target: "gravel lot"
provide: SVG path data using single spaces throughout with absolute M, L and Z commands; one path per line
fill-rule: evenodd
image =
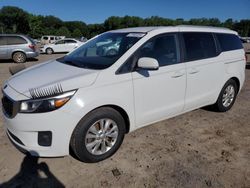
M 8 139 L 4 131 L 3 126 L 2 114 L 0 112 L 0 187 L 23 187 L 27 188 L 32 187 L 172 187 L 199 187 L 203 188 L 207 187 L 226 188 L 230 187 L 235 188 L 250 188 L 250 93 L 250 69 L 246 69 L 246 81 L 244 87 L 231 111 L 224 113 L 217 113 L 201 109 L 164 121 L 154 124 L 131 133 L 126 136 L 122 146 L 112 158 L 96 164 L 90 164 L 82 163 L 69 156 L 62 158 L 38 158 L 26 157 L 13 146 Z M 11 77 L 7 69 L 15 64 L 9 62 L 0 62 L 0 86 L 2 86 L 3 81 Z M 47 60 L 62 56 L 63 54 L 55 55 L 40 55 L 37 60 L 34 59 L 26 63 L 27 67 Z

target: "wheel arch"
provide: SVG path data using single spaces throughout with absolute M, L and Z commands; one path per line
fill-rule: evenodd
M 126 130 L 126 132 L 127 134 L 130 130 L 130 120 L 128 115 L 126 111 L 121 107 L 117 105 L 111 104 L 106 104 L 108 105 L 103 105 L 95 108 L 89 112 L 87 113 L 89 113 L 100 108 L 107 107 L 113 108 L 114 109 L 120 113 L 124 119 L 126 127 L 125 126 Z
M 228 80 L 234 80 L 236 82 L 237 86 L 237 94 L 239 92 L 241 85 L 240 84 L 240 80 L 236 77 L 232 77 Z
M 26 53 L 22 50 L 18 49 L 19 50 L 15 50 L 11 52 L 11 58 L 13 58 L 13 55 L 18 52 L 20 52 L 24 54 L 26 57 Z
M 55 53 L 54 49 L 50 46 L 49 46 L 45 48 L 45 52 L 47 55 L 47 50 L 50 49 L 52 50 L 52 54 Z
M 76 126 L 77 126 L 82 119 L 87 115 L 92 112 L 100 108 L 107 107 L 109 107 L 116 110 L 117 111 L 121 114 L 125 121 L 125 124 L 126 128 L 125 126 L 126 132 L 124 133 L 129 133 L 130 129 L 130 120 L 127 112 L 121 107 L 117 105 L 111 104 L 104 104 L 106 105 L 102 105 L 95 108 L 91 110 L 83 116 L 77 124 Z M 77 157 L 76 156 L 73 151 L 71 147 L 72 136 L 74 132 L 75 128 L 77 127 L 75 127 L 71 133 L 70 140 L 69 138 L 68 150 L 68 154 L 72 155 L 73 157 Z

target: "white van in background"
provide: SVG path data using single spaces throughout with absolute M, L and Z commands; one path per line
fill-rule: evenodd
M 210 27 L 186 26 L 174 26 L 172 27 L 145 27 L 121 29 L 104 33 L 90 40 L 64 57 L 31 67 L 12 76 L 3 86 L 3 97 L 2 102 L 7 134 L 10 139 L 17 147 L 29 152 L 33 155 L 45 157 L 52 157 L 68 155 L 71 149 L 79 160 L 87 162 L 96 162 L 106 159 L 115 153 L 122 143 L 125 134 L 132 131 L 153 123 L 191 111 L 211 104 L 216 111 L 225 112 L 231 109 L 244 83 L 246 61 L 242 44 L 236 32 L 228 29 Z M 111 49 L 115 49 L 112 54 L 107 52 Z
M 41 43 L 42 45 L 49 44 L 53 43 L 58 40 L 63 39 L 66 37 L 64 36 L 42 36 L 41 39 Z

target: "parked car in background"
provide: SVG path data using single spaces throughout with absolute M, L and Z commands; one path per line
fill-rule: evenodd
M 41 53 L 45 53 L 50 54 L 55 53 L 66 52 L 70 52 L 74 49 L 78 47 L 83 43 L 75 39 L 71 38 L 66 38 L 57 41 L 51 44 L 47 44 L 41 47 L 40 49 Z
M 27 58 L 33 58 L 38 56 L 39 54 L 39 50 L 37 47 L 35 42 L 29 37 L 24 35 L 10 34 L 0 34 L 0 59 L 11 59 L 16 63 L 23 63 L 25 62 Z
M 81 37 L 80 40 L 82 42 L 87 42 L 88 39 L 85 37 Z
M 225 112 L 231 109 L 243 85 L 245 78 L 245 60 L 243 46 L 236 32 L 228 29 L 209 27 L 176 26 L 172 27 L 152 27 L 130 28 L 107 32 L 92 39 L 67 55 L 56 60 L 52 60 L 20 72 L 15 75 L 5 82 L 3 89 L 3 97 L 2 101 L 7 134 L 14 145 L 37 156 L 46 157 L 66 156 L 71 151 L 79 160 L 87 162 L 96 162 L 106 159 L 115 153 L 122 143 L 125 134 L 150 124 L 194 110 L 205 106 L 212 105 L 216 111 Z M 110 44 L 113 49 L 115 41 L 120 41 L 118 48 L 119 53 L 112 55 L 99 55 L 97 49 L 101 46 Z
M 250 66 L 250 43 L 248 39 L 241 38 L 242 43 L 245 51 L 247 61 L 247 65 L 248 63 Z
M 99 56 L 114 56 L 118 54 L 119 50 L 120 43 L 122 38 L 118 38 L 115 40 L 111 40 L 98 43 L 97 44 L 97 52 Z
M 58 40 L 63 39 L 66 37 L 64 36 L 42 36 L 41 39 L 41 44 L 43 45 L 53 43 Z
M 40 44 L 41 42 L 41 40 L 39 39 L 33 39 L 33 40 L 36 44 Z

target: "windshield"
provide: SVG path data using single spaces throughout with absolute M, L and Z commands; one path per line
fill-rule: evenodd
M 91 69 L 104 69 L 112 65 L 130 48 L 140 39 L 146 34 L 144 33 L 105 33 L 88 42 L 77 49 L 68 55 L 64 57 L 57 60 L 57 61 L 74 66 Z

